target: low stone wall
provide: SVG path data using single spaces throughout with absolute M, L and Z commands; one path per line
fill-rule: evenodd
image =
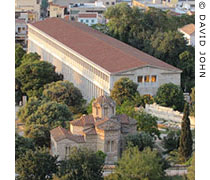
M 152 104 L 146 104 L 145 110 L 146 112 L 159 118 L 162 119 L 170 121 L 177 123 L 179 123 L 180 124 L 182 120 L 183 114 L 178 111 L 174 111 L 172 108 L 166 107 L 161 106 L 156 104 L 156 103 Z M 190 116 L 191 128 L 195 127 L 195 118 L 192 116 Z
M 166 175 L 169 176 L 182 176 L 187 174 L 187 170 L 188 166 L 182 165 L 177 165 L 170 167 L 170 168 L 165 170 Z

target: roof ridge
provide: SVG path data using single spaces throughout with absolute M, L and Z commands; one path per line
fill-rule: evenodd
M 158 68 L 162 68 L 171 71 L 177 71 L 177 68 L 164 62 L 136 48 L 132 47 L 127 44 L 105 34 L 95 29 L 93 29 L 83 24 L 76 22 L 71 22 L 64 19 L 58 18 L 48 18 L 48 19 L 34 23 L 31 25 L 45 33 L 63 45 L 68 47 L 82 56 L 83 56 L 96 65 L 111 73 L 117 73 L 127 71 L 132 69 L 137 68 L 154 65 Z M 54 28 L 57 24 L 58 30 Z M 72 35 L 73 32 L 76 35 Z

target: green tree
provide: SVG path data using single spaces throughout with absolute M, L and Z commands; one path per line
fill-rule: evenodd
M 143 14 L 143 20 L 142 20 L 144 23 L 144 27 L 145 25 L 146 29 L 151 29 L 149 30 L 156 31 L 154 30 L 159 29 L 159 31 L 165 31 L 169 28 L 168 25 L 168 18 L 166 12 L 156 8 L 148 8 L 150 9 Z
M 153 49 L 152 55 L 168 63 L 177 67 L 179 58 L 177 58 L 187 47 L 187 43 L 182 34 L 176 31 L 163 32 L 157 31 L 151 37 L 151 41 L 152 51 Z
M 17 113 L 17 116 L 20 121 L 20 122 L 25 123 L 27 118 L 35 112 L 36 112 L 38 108 L 42 103 L 43 102 L 39 99 L 35 97 L 31 97 L 24 106 L 21 107 Z
M 44 87 L 43 94 L 43 98 L 47 98 L 46 99 L 51 101 L 55 101 L 59 103 L 65 103 L 70 109 L 73 113 L 77 113 L 81 112 L 81 114 L 84 110 L 84 106 L 86 101 L 83 98 L 81 91 L 70 82 L 66 80 L 64 81 L 59 81 L 50 83 L 45 85 Z
M 16 44 L 15 47 L 15 68 L 19 67 L 20 66 L 22 61 L 22 56 L 23 58 L 24 54 L 26 54 L 26 52 L 22 47 L 20 44 Z
M 120 105 L 126 100 L 133 100 L 134 97 L 136 93 L 138 93 L 137 89 L 138 85 L 128 78 L 122 78 L 120 79 L 114 83 L 114 86 L 112 90 L 111 91 L 111 96 L 114 101 L 115 99 L 115 102 L 119 105 Z
M 190 128 L 189 110 L 189 105 L 186 103 L 185 105 L 183 119 L 182 117 L 181 130 L 180 143 L 179 148 L 179 152 L 182 159 L 182 161 L 187 161 L 190 157 L 192 153 L 192 147 L 193 143 L 192 136 Z
M 45 146 L 49 147 L 50 145 L 50 135 L 49 131 L 54 128 L 61 126 L 65 128 L 69 128 L 69 121 L 72 120 L 72 114 L 67 105 L 58 103 L 53 101 L 47 101 L 49 102 L 42 101 L 36 98 L 30 98 L 27 104 L 20 109 L 18 113 L 18 117 L 21 122 L 25 123 L 24 134 L 26 137 L 31 138 L 34 142 L 36 146 Z
M 138 17 L 142 17 L 140 15 L 140 11 L 136 8 L 132 8 L 128 5 L 125 3 L 121 3 L 107 9 L 106 13 L 105 14 L 106 19 L 109 19 L 109 21 L 107 24 L 107 26 L 109 29 L 110 34 L 114 37 L 120 40 L 128 43 L 128 39 L 134 30 L 134 27 L 136 31 L 137 26 L 133 26 L 138 22 L 137 19 Z
M 186 92 L 190 92 L 192 87 L 196 86 L 195 85 L 195 53 L 194 55 L 195 49 L 193 47 L 189 47 L 188 50 L 187 50 L 183 52 L 179 55 L 179 61 L 177 67 L 181 69 L 183 71 L 181 75 L 181 86 Z
M 19 104 L 22 99 L 23 94 L 21 90 L 21 85 L 19 81 L 15 78 L 15 104 L 18 105 L 19 105 Z
M 136 114 L 136 112 L 134 108 L 134 103 L 133 101 L 125 100 L 121 105 L 117 105 L 116 109 L 116 113 L 119 114 L 125 114 L 132 118 L 134 118 Z
M 48 150 L 44 148 L 45 149 L 36 149 L 35 151 L 29 150 L 25 152 L 25 154 L 16 160 L 15 165 L 16 170 L 15 170 L 18 175 L 17 179 L 20 180 L 39 180 L 52 179 L 52 176 L 54 172 L 55 174 L 57 170 L 57 166 L 56 163 L 57 157 L 54 157 L 50 155 Z
M 144 132 L 139 132 L 141 133 L 133 134 L 126 136 L 126 147 L 130 146 L 129 145 L 136 146 L 139 148 L 139 152 L 140 151 L 144 150 L 145 147 L 148 147 L 153 148 L 154 144 L 154 140 L 153 139 L 149 134 Z
M 156 95 L 155 99 L 156 103 L 162 106 L 170 107 L 174 109 L 182 112 L 183 111 L 184 103 L 184 96 L 182 91 L 180 87 L 172 83 L 166 83 L 168 84 L 164 84 L 159 87 L 157 92 Z
M 167 153 L 174 150 L 179 148 L 180 132 L 181 131 L 169 131 L 166 137 L 163 138 L 163 147 L 168 151 L 166 151 Z
M 95 98 L 93 98 L 88 104 L 86 108 L 88 110 L 86 110 L 88 114 L 92 114 L 92 104 L 94 100 L 95 102 Z
M 187 178 L 189 180 L 195 180 L 195 153 L 193 153 L 191 165 L 188 169 Z
M 33 123 L 33 124 L 25 126 L 24 130 L 25 136 L 31 139 L 32 140 L 33 140 L 35 146 L 38 147 L 50 147 L 50 135 L 49 128 L 42 124 L 37 124 Z
M 20 66 L 16 69 L 16 74 L 15 72 L 16 79 L 20 82 L 21 86 L 21 90 L 22 92 L 27 94 L 28 97 L 37 96 L 41 96 L 43 90 L 43 86 L 48 83 L 50 83 L 54 81 L 62 80 L 64 76 L 55 72 L 55 67 L 51 64 L 47 62 L 43 61 L 38 61 L 38 60 L 31 63 L 25 63 Z
M 192 88 L 192 91 L 190 95 L 191 99 L 190 110 L 190 115 L 195 116 L 195 88 L 196 87 Z
M 91 26 L 93 28 L 105 34 L 109 35 L 110 33 L 109 34 L 109 29 L 106 24 L 95 24 Z
M 18 135 L 20 134 L 15 133 L 15 159 L 17 159 L 21 157 L 22 156 L 24 156 L 25 152 L 30 149 L 33 150 L 34 150 L 34 143 L 32 139 L 23 137 L 23 136 Z
M 68 105 L 58 103 L 56 102 L 50 101 L 45 103 L 44 103 L 38 107 L 36 111 L 34 112 L 29 116 L 25 119 L 25 125 L 28 126 L 35 124 L 40 124 L 50 129 L 54 128 L 58 126 L 67 127 L 70 120 L 72 120 L 72 114 L 69 110 L 67 106 Z
M 123 153 L 121 158 L 118 162 L 114 172 L 115 175 L 112 175 L 112 179 L 119 180 L 134 180 L 138 179 L 147 180 L 160 180 L 164 177 L 163 165 L 161 161 L 161 159 L 156 150 L 153 151 L 152 152 L 150 148 L 145 148 L 141 153 L 138 149 L 138 147 L 131 147 L 126 150 Z
M 144 112 L 138 112 L 140 113 L 136 113 L 135 118 L 133 118 L 137 120 L 137 128 L 139 131 L 143 131 L 150 134 L 152 137 L 156 138 L 156 137 L 160 138 L 160 133 L 158 129 L 157 122 L 158 118 L 149 114 L 148 114 Z
M 25 54 L 22 58 L 22 64 L 25 63 L 32 63 L 37 60 L 40 60 L 41 58 L 42 57 L 35 52 L 35 53 L 30 52 L 30 53 Z
M 81 149 L 73 148 L 70 150 L 70 154 L 68 159 L 60 162 L 59 170 L 57 173 L 56 178 L 62 180 L 102 180 L 103 178 L 103 169 L 105 158 L 106 155 L 102 152 L 100 151 L 96 152 L 96 153 L 87 149 Z

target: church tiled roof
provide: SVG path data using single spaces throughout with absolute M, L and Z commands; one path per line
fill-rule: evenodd
M 75 126 L 86 126 L 94 124 L 94 119 L 93 115 L 84 115 L 82 116 L 78 119 L 72 121 L 69 123 Z
M 92 103 L 95 104 L 100 104 L 101 105 L 106 103 L 107 104 L 111 105 L 111 106 L 115 105 L 115 103 L 110 96 L 103 95 L 99 97 Z
M 84 140 L 84 136 L 77 135 L 73 135 L 71 132 L 66 129 L 59 126 L 60 127 L 55 128 L 50 131 L 51 136 L 53 137 L 56 142 L 57 142 L 64 139 L 68 139 L 76 142 L 79 143 L 85 142 Z
M 95 128 L 96 127 L 92 127 L 92 128 L 87 129 L 83 131 L 85 134 L 90 135 L 97 135 Z

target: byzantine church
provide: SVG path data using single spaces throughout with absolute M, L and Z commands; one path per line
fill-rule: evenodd
M 51 145 L 51 155 L 58 155 L 58 160 L 62 160 L 68 157 L 71 148 L 74 147 L 83 148 L 87 148 L 96 152 L 99 150 L 107 154 L 105 162 L 107 164 L 113 164 L 117 161 L 120 156 L 125 145 L 125 137 L 130 134 L 135 134 L 137 127 L 137 122 L 133 119 L 124 114 L 116 115 L 116 103 L 108 96 L 103 95 L 97 98 L 92 104 L 92 115 L 83 115 L 78 119 L 70 121 L 70 126 L 69 130 L 59 127 L 55 128 L 50 131 Z

